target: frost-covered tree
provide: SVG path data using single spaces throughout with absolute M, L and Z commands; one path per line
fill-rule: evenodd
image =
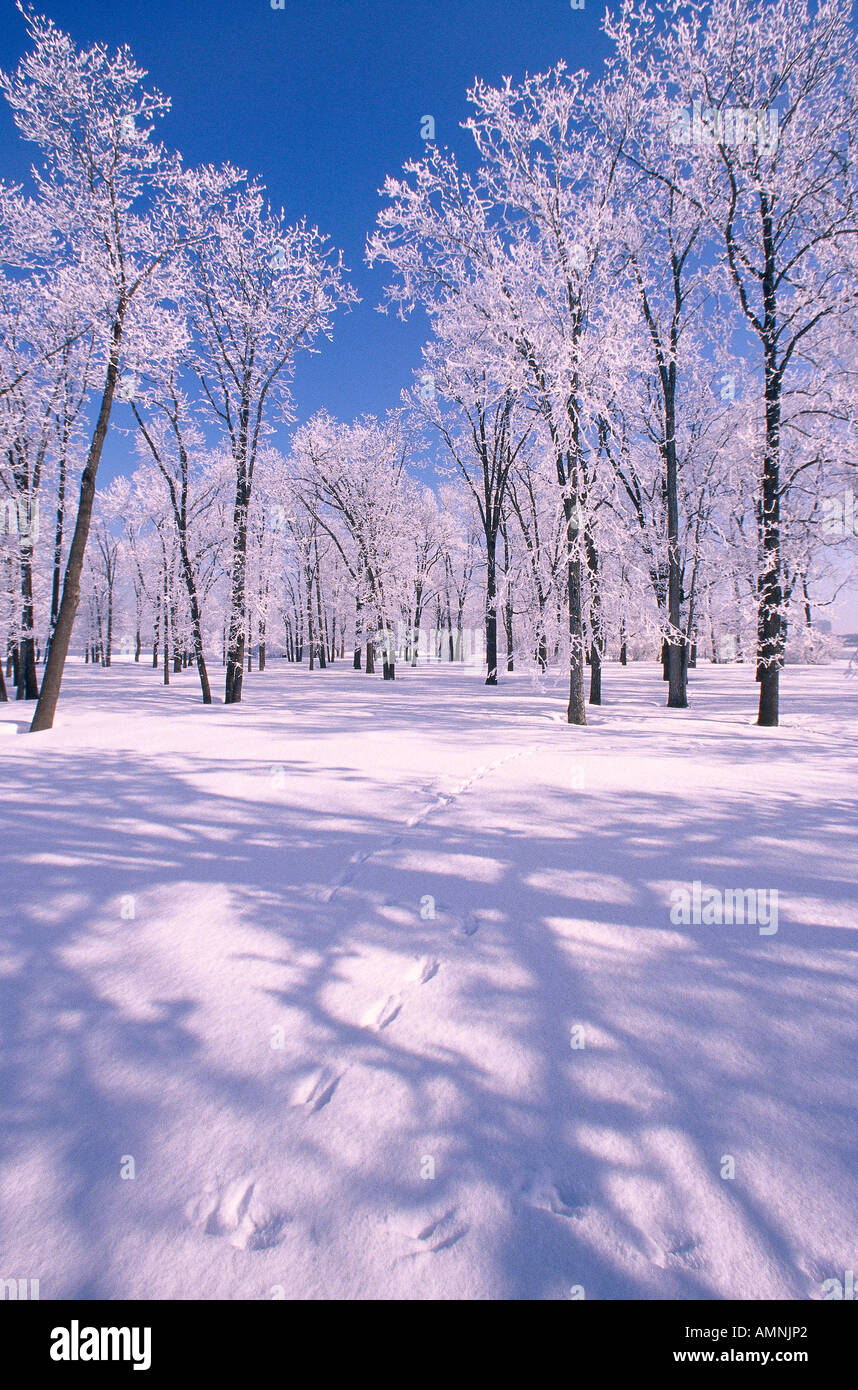
M 52 289 L 76 325 L 76 334 L 92 333 L 101 379 L 94 426 L 81 479 L 78 508 L 65 571 L 62 596 L 32 728 L 35 732 L 52 726 L 78 603 L 98 471 L 124 352 L 131 345 L 144 354 L 150 310 L 171 293 L 174 257 L 183 236 L 173 215 L 170 195 L 180 178 L 178 160 L 152 139 L 155 122 L 166 113 L 169 103 L 159 92 L 142 89 L 143 74 L 126 47 L 111 55 L 102 44 L 82 51 L 50 20 L 27 13 L 26 22 L 33 47 L 13 73 L 0 73 L 0 85 L 22 137 L 40 147 L 43 162 L 31 172 L 34 186 L 33 214 L 42 236 L 40 245 L 31 231 L 5 245 L 5 259 L 22 269 L 35 285 Z
M 231 592 L 225 698 L 228 704 L 241 699 L 247 623 L 246 568 L 249 512 L 257 457 L 272 428 L 272 421 L 288 417 L 291 379 L 297 354 L 313 350 L 318 338 L 328 336 L 335 307 L 353 301 L 354 295 L 344 278 L 341 261 L 318 230 L 301 223 L 290 225 L 268 205 L 260 185 L 232 188 L 233 170 L 220 175 L 224 195 L 216 214 L 207 214 L 205 189 L 218 182 L 217 171 L 207 170 L 186 180 L 184 208 L 191 240 L 189 255 L 192 281 L 188 302 L 194 343 L 193 363 L 212 417 L 224 431 L 233 461 L 235 478 L 232 535 Z

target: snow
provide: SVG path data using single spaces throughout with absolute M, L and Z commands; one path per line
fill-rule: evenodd
M 68 667 L 56 729 L 28 737 L 23 706 L 0 706 L 4 923 L 0 959 L 0 1277 L 39 1278 L 42 1299 L 551 1298 L 821 1298 L 820 1283 L 853 1267 L 856 1255 L 856 724 L 858 685 L 844 666 L 787 668 L 780 729 L 755 728 L 756 687 L 749 667 L 705 667 L 692 674 L 692 709 L 668 712 L 657 667 L 606 668 L 605 704 L 582 730 L 565 725 L 562 685 L 518 673 L 487 690 L 474 670 L 400 670 L 395 685 L 338 666 L 315 674 L 278 662 L 246 679 L 242 705 L 201 707 L 192 670 L 165 689 L 146 666 Z M 699 881 L 718 888 L 779 890 L 778 933 L 762 937 L 754 925 L 672 926 L 670 890 Z

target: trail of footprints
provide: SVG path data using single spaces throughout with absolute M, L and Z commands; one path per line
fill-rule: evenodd
M 236 1249 L 258 1251 L 274 1248 L 281 1243 L 291 1216 L 268 1205 L 256 1180 L 251 1173 L 232 1180 L 215 1179 L 206 1186 L 202 1194 L 188 1203 L 184 1212 L 189 1223 L 206 1234 L 223 1238 Z M 400 1015 L 408 993 L 434 978 L 442 964 L 435 955 L 425 955 L 414 961 L 403 980 L 402 989 L 377 1000 L 362 1016 L 361 1027 L 381 1033 Z M 315 1115 L 331 1102 L 347 1069 L 324 1063 L 308 1067 L 292 1088 L 289 1106 Z M 417 1227 L 401 1231 L 420 1245 L 416 1253 L 441 1251 L 458 1241 L 467 1229 L 455 1223 L 456 1208 L 418 1220 Z M 480 767 L 449 793 L 441 795 L 406 822 L 406 829 L 414 829 L 435 812 L 446 808 L 484 776 L 531 750 L 527 747 Z M 333 901 L 342 889 L 351 884 L 364 864 L 376 854 L 396 848 L 404 836 L 399 832 L 372 849 L 356 852 L 336 880 L 321 892 L 318 900 L 325 905 Z M 494 920 L 499 914 L 489 909 L 477 909 L 457 919 L 455 931 L 464 936 L 473 936 L 482 924 Z M 562 1203 L 550 1209 L 566 1212 Z
M 491 763 L 480 765 L 469 776 L 449 792 L 436 794 L 435 799 L 406 821 L 405 830 L 411 830 L 422 824 L 427 818 L 436 812 L 445 809 L 473 787 L 476 783 L 508 762 L 515 760 L 533 751 L 535 745 L 529 745 L 505 755 Z M 318 901 L 326 905 L 333 901 L 343 889 L 352 883 L 364 863 L 377 854 L 394 849 L 401 843 L 403 836 L 401 832 L 389 837 L 373 848 L 359 851 L 352 855 L 342 873 L 319 893 Z
M 205 1187 L 202 1194 L 188 1202 L 184 1211 L 189 1224 L 208 1235 L 222 1237 L 236 1249 L 255 1251 L 271 1249 L 281 1244 L 290 1216 L 267 1204 L 255 1176 L 248 1174 L 227 1182 L 217 1177 Z M 348 1069 L 324 1063 L 310 1067 L 301 1074 L 291 1092 L 289 1107 L 304 1110 L 308 1115 L 317 1113 L 330 1103 L 340 1082 Z M 362 1026 L 375 1031 L 383 1030 L 397 1017 L 403 1005 L 407 987 L 416 988 L 432 979 L 441 967 L 436 956 L 426 955 L 415 961 L 404 977 L 402 991 L 383 997 L 363 1016 Z M 418 1234 L 419 1240 L 428 1240 L 439 1223 L 433 1222 L 430 1229 Z M 426 1248 L 442 1248 L 433 1244 Z

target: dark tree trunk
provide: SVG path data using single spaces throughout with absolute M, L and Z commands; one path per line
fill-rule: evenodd
M 487 553 L 486 605 L 485 612 L 486 650 L 486 662 L 487 672 L 485 685 L 497 685 L 498 652 L 497 645 L 497 587 L 496 564 L 496 547 L 497 533 L 489 531 L 486 536 Z
M 782 562 L 780 548 L 780 429 L 782 376 L 783 364 L 777 361 L 778 344 L 776 258 L 777 253 L 768 196 L 761 193 L 765 258 L 763 278 L 764 323 L 763 330 L 765 389 L 765 447 L 761 493 L 757 509 L 757 524 L 763 564 L 759 587 L 757 676 L 760 686 L 758 726 L 775 727 L 779 721 L 779 676 L 783 662 L 785 639 L 783 606 Z
M 225 704 L 241 702 L 245 652 L 247 516 L 249 497 L 246 459 L 242 458 L 237 470 L 236 487 L 233 520 L 233 558 L 231 582 L 231 600 L 225 688 Z
M 578 516 L 577 501 L 567 491 L 563 499 L 567 547 L 567 606 L 570 674 L 567 722 L 582 726 L 586 725 L 583 676 L 584 664 L 584 647 L 582 601 L 582 567 L 578 549 Z
M 309 669 L 312 673 L 315 669 L 315 633 L 312 600 L 312 580 L 308 566 L 305 574 L 306 582 L 306 602 L 307 636 L 309 655 Z
M 590 678 L 589 703 L 593 705 L 602 705 L 602 659 L 604 643 L 601 596 L 599 580 L 599 556 L 592 536 L 588 527 L 585 533 L 585 544 L 591 592 L 590 623 L 592 637 L 589 656 Z
M 22 637 L 19 647 L 19 662 L 17 699 L 32 700 L 38 699 L 39 693 L 35 654 L 33 590 L 32 585 L 32 554 L 29 546 L 23 546 L 21 556 L 22 632 Z
M 388 681 L 395 680 L 395 650 L 393 633 L 389 626 L 383 629 L 384 635 L 384 642 L 382 656 L 383 680 Z
M 669 686 L 667 704 L 669 708 L 687 708 L 687 669 L 688 659 L 681 630 L 682 579 L 679 540 L 677 467 L 675 432 L 675 363 L 671 362 L 668 372 L 670 383 L 666 412 L 666 488 L 668 519 L 668 614 L 671 635 L 667 647 L 667 678 Z
M 353 670 L 361 670 L 362 630 L 361 618 L 362 606 L 359 598 L 356 596 L 355 605 L 355 629 L 354 642 L 353 665 Z
M 422 607 L 416 607 L 414 617 L 414 624 L 411 642 L 411 664 L 412 668 L 417 668 L 419 657 L 420 628 L 422 621 Z
M 50 650 L 43 677 L 41 693 L 31 726 L 31 733 L 52 728 L 80 596 L 80 585 L 93 508 L 97 473 L 109 422 L 116 382 L 125 308 L 121 305 L 113 326 L 111 348 L 99 414 L 81 480 L 79 506 L 67 564 L 61 602 Z
M 320 669 L 327 669 L 326 648 L 326 637 L 324 625 L 319 578 L 317 570 L 315 585 L 316 591 L 316 612 L 318 624 L 318 653 Z
M 504 619 L 507 653 L 507 671 L 511 674 L 514 670 L 514 608 L 511 587 L 509 581 L 510 553 L 507 530 L 505 524 L 502 529 L 504 561 L 504 571 L 506 590 L 506 599 L 504 609 Z
M 60 590 L 62 567 L 62 549 L 63 545 L 66 477 L 67 466 L 65 440 L 59 458 L 58 492 L 54 549 L 49 636 L 47 645 L 46 662 L 49 655 L 58 618 L 60 602 Z
M 169 655 L 170 643 L 170 631 L 168 597 L 167 585 L 168 581 L 167 571 L 165 567 L 165 586 L 163 598 L 163 658 L 162 662 L 163 680 L 164 685 L 170 685 L 170 659 Z

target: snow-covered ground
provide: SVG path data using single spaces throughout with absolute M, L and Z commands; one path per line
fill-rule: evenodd
M 668 712 L 656 667 L 607 668 L 605 705 L 582 731 L 563 724 L 563 693 L 518 674 L 488 691 L 473 670 L 402 670 L 394 686 L 339 666 L 313 675 L 279 663 L 247 679 L 241 706 L 202 708 L 193 670 L 165 690 L 146 666 L 68 670 L 56 730 L 20 738 L 29 707 L 0 706 L 3 918 L 0 963 L 0 1278 L 39 1278 L 41 1298 L 639 1298 L 814 1298 L 858 1260 L 856 873 L 858 682 L 844 666 L 787 670 L 780 730 L 756 729 L 753 671 L 736 666 L 697 670 L 689 712 Z M 671 888 L 777 889 L 779 927 L 672 925 Z

